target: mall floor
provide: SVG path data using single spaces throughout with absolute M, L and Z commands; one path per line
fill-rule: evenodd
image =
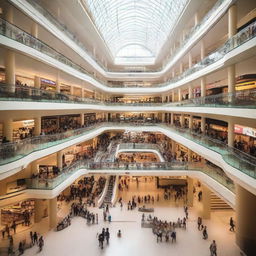
M 202 232 L 197 230 L 197 218 L 200 214 L 201 206 L 194 197 L 195 206 L 189 210 L 189 216 L 186 230 L 177 228 L 177 243 L 156 242 L 156 238 L 153 234 L 151 228 L 141 228 L 141 214 L 137 209 L 130 211 L 127 210 L 127 204 L 124 205 L 122 210 L 118 204 L 109 210 L 112 217 L 112 222 L 110 223 L 103 221 L 102 209 L 94 208 L 88 210 L 99 214 L 99 224 L 87 225 L 86 220 L 80 217 L 73 218 L 71 226 L 59 232 L 51 231 L 47 231 L 48 221 L 46 218 L 39 224 L 33 226 L 32 230 L 39 231 L 44 235 L 45 245 L 42 252 L 38 254 L 38 247 L 35 246 L 30 249 L 26 250 L 24 255 L 29 256 L 35 255 L 54 256 L 60 255 L 65 256 L 77 256 L 84 255 L 97 256 L 99 255 L 110 256 L 124 255 L 141 256 L 145 255 L 150 256 L 160 255 L 165 256 L 173 255 L 178 256 L 184 256 L 188 255 L 193 256 L 210 256 L 209 247 L 211 242 L 214 238 L 217 243 L 218 255 L 225 256 L 236 256 L 240 255 L 240 251 L 235 242 L 235 234 L 229 231 L 229 217 L 235 215 L 233 211 L 226 210 L 212 212 L 211 220 L 203 220 L 203 224 L 207 225 L 209 237 L 207 241 L 202 239 Z M 163 190 L 156 189 L 154 180 L 149 181 L 149 177 L 145 183 L 144 179 L 138 184 L 134 181 L 129 183 L 129 190 L 124 191 L 119 194 L 126 203 L 131 199 L 133 195 L 155 195 L 155 199 L 158 193 L 161 199 L 153 204 L 147 204 L 146 207 L 154 207 L 155 210 L 153 215 L 161 219 L 169 221 L 177 221 L 178 217 L 184 218 L 183 199 L 175 203 L 173 199 L 167 201 L 163 199 Z M 97 234 L 101 231 L 103 227 L 108 227 L 110 231 L 110 241 L 109 245 L 104 244 L 104 250 L 100 249 L 98 245 Z M 64 202 L 58 213 L 59 217 L 67 215 L 68 208 Z M 20 238 L 25 237 L 29 242 L 28 231 L 24 231 L 23 233 L 17 234 Z M 122 237 L 118 239 L 117 234 L 119 228 L 122 233 Z

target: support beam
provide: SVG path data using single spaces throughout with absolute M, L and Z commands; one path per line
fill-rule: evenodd
M 193 179 L 189 177 L 187 177 L 187 204 L 189 207 L 193 207 L 193 201 L 194 197 L 193 192 Z
M 236 34 L 237 32 L 237 8 L 235 4 L 231 6 L 230 5 L 228 12 L 228 38 L 230 38 Z
M 13 120 L 10 118 L 6 118 L 5 120 L 4 118 L 3 127 L 3 137 L 4 137 L 10 142 L 14 141 L 13 140 Z
M 232 120 L 231 119 L 228 123 L 228 146 L 230 147 L 234 147 L 234 135 L 235 137 L 234 128 L 234 121 Z
M 7 49 L 5 51 L 5 80 L 8 87 L 8 91 L 13 92 L 15 92 L 15 88 L 14 85 L 16 84 L 15 73 L 15 55 L 14 51 Z
M 41 117 L 37 117 L 35 118 L 34 119 L 34 125 L 35 123 L 34 134 L 35 136 L 39 136 L 41 133 Z

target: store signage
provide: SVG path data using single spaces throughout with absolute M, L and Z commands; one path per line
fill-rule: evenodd
M 256 138 L 256 129 L 250 128 L 251 127 L 246 127 L 238 125 L 235 125 L 235 133 L 240 134 L 241 134 L 249 136 L 254 137 Z
M 46 79 L 41 78 L 41 82 L 48 84 L 55 85 L 57 84 L 54 82 L 54 81 Z

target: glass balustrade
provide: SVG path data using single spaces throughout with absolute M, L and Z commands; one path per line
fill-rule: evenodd
M 41 179 L 37 178 L 31 179 L 26 179 L 27 189 L 46 189 L 50 190 L 55 188 L 71 176 L 76 173 L 80 170 L 87 170 L 91 175 L 95 171 L 100 170 L 104 171 L 108 170 L 117 171 L 126 171 L 126 172 L 138 170 L 157 171 L 199 171 L 204 173 L 212 178 L 233 192 L 235 191 L 233 181 L 229 178 L 226 175 L 220 168 L 211 166 L 211 165 L 199 163 L 174 163 L 170 162 L 156 163 L 118 163 L 99 163 L 91 162 L 80 160 L 67 167 L 63 169 L 60 175 L 52 179 Z
M 251 177 L 256 178 L 256 158 L 234 148 L 229 147 L 220 141 L 211 138 L 205 135 L 192 132 L 188 129 L 184 129 L 164 124 L 146 122 L 148 123 L 138 122 L 122 122 L 118 123 L 116 122 L 100 123 L 100 122 L 91 126 L 52 135 L 44 135 L 21 140 L 20 142 L 0 144 L 0 166 L 20 159 L 34 152 L 56 146 L 84 135 L 88 134 L 93 131 L 99 130 L 101 128 L 116 127 L 114 128 L 141 127 L 145 126 L 158 128 L 158 131 L 168 134 L 168 132 L 172 132 L 198 144 L 221 155 L 225 162 L 230 165 Z
M 92 105 L 113 106 L 127 106 L 156 107 L 160 106 L 165 107 L 192 107 L 201 106 L 208 107 L 251 108 L 256 108 L 256 90 L 254 89 L 250 90 L 238 91 L 234 93 L 223 93 L 204 97 L 200 97 L 192 99 L 176 102 L 169 103 L 149 102 L 143 102 L 129 103 L 121 102 L 101 101 L 96 99 L 88 98 L 84 98 L 76 96 L 45 90 L 40 89 L 32 87 L 24 86 L 0 84 L 0 101 L 20 101 L 43 102 L 65 103 L 82 104 Z
M 118 88 L 129 87 L 131 86 L 123 86 L 120 84 L 116 85 L 112 85 L 108 84 L 87 71 L 82 67 L 76 64 L 66 57 L 49 46 L 38 39 L 34 37 L 12 24 L 0 18 L 0 34 L 19 42 L 25 45 L 35 49 L 45 54 L 78 71 L 91 77 L 95 80 L 104 85 L 108 87 L 113 87 Z M 186 70 L 180 75 L 164 83 L 156 85 L 149 85 L 149 87 L 164 87 L 168 85 L 174 84 L 179 81 L 203 69 L 216 62 L 222 58 L 228 53 L 256 36 L 256 22 L 254 22 L 249 25 L 240 31 L 226 42 L 224 45 L 208 56 L 200 62 L 196 64 L 191 68 Z M 136 86 L 131 85 L 132 88 Z

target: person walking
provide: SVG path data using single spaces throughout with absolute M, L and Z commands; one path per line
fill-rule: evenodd
M 206 240 L 208 238 L 207 227 L 205 226 L 203 230 L 203 239 Z
M 230 221 L 230 229 L 229 230 L 234 232 L 235 230 L 234 231 L 235 226 L 233 218 L 231 216 Z
M 106 230 L 105 235 L 107 244 L 109 244 L 110 235 L 109 230 L 107 227 Z
M 215 241 L 214 239 L 209 248 L 210 250 L 211 256 L 217 256 L 217 246 Z
M 198 230 L 200 230 L 202 223 L 202 218 L 200 217 L 199 216 L 197 222 L 198 226 Z
M 44 244 L 44 241 L 42 235 L 39 239 L 38 245 L 39 247 L 39 252 L 41 252 L 43 248 Z

